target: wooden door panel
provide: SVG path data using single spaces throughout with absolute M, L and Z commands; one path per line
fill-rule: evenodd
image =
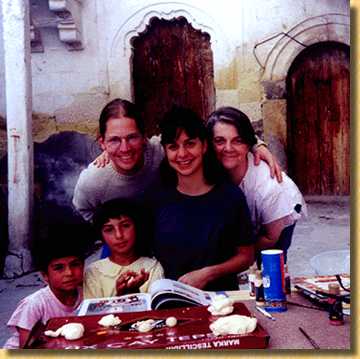
M 184 18 L 174 19 L 170 21 L 154 18 L 143 34 L 133 40 L 133 67 L 132 71 L 134 96 L 135 102 L 140 107 L 146 123 L 146 131 L 149 136 L 158 132 L 158 124 L 165 112 L 169 110 L 174 103 L 192 108 L 204 119 L 215 109 L 215 92 L 213 70 L 213 60 L 209 35 L 193 28 Z
M 304 194 L 349 194 L 350 176 L 350 167 L 349 156 L 350 152 L 349 133 L 350 116 L 349 111 L 350 92 L 349 73 L 349 49 L 342 45 L 334 43 L 322 43 L 310 47 L 302 52 L 294 62 L 289 71 L 287 82 L 288 102 L 288 118 L 289 172 Z

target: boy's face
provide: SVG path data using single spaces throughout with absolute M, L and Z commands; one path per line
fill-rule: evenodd
M 134 254 L 134 249 L 136 237 L 135 225 L 133 221 L 130 217 L 124 215 L 117 218 L 110 219 L 103 225 L 102 230 L 102 235 L 103 239 L 110 248 L 112 255 L 128 256 Z
M 63 292 L 66 291 L 72 291 L 76 289 L 82 285 L 83 277 L 84 261 L 75 256 L 69 256 L 61 258 L 52 260 L 48 266 L 47 273 L 43 273 L 43 277 L 50 287 L 54 292 L 59 291 Z

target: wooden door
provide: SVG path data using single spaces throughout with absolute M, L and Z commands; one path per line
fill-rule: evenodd
M 350 191 L 350 138 L 349 134 L 350 120 L 350 76 L 349 49 L 346 45 L 330 42 L 326 42 L 310 46 L 306 49 L 296 58 L 289 71 L 287 81 L 288 107 L 288 118 L 289 172 L 304 194 L 315 195 L 348 195 Z
M 146 123 L 146 131 L 149 136 L 158 132 L 158 124 L 165 112 L 169 110 L 174 103 L 192 108 L 204 119 L 215 109 L 215 92 L 213 70 L 213 60 L 209 35 L 193 28 L 185 18 L 178 18 L 170 21 L 157 18 L 153 18 L 145 31 L 133 40 L 133 63 L 132 73 L 134 97 L 135 103 L 140 107 Z

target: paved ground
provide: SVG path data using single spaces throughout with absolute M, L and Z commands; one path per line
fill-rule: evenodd
M 313 197 L 308 199 L 308 219 L 299 221 L 295 229 L 292 245 L 288 254 L 289 271 L 292 276 L 306 275 L 315 273 L 313 268 L 310 265 L 310 258 L 319 253 L 330 250 L 343 249 L 350 249 L 350 207 L 347 198 L 317 198 Z M 43 286 L 41 279 L 38 273 L 32 273 L 14 280 L 0 280 L 0 348 L 11 334 L 6 327 L 6 322 L 15 308 L 19 300 Z M 90 262 L 98 257 L 98 253 L 95 254 L 86 260 Z
M 315 273 L 313 268 L 310 265 L 310 259 L 317 254 L 325 251 L 343 249 L 350 249 L 350 205 L 347 198 L 339 198 L 335 201 L 330 198 L 321 199 L 321 198 L 312 197 L 306 199 L 308 204 L 308 216 L 307 220 L 300 220 L 297 225 L 294 232 L 293 241 L 288 254 L 289 271 L 291 275 L 295 276 L 311 274 Z

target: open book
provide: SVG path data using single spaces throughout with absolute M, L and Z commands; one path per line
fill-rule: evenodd
M 207 292 L 174 280 L 166 279 L 160 279 L 153 282 L 150 286 L 149 293 L 139 293 L 131 294 L 115 297 L 99 298 L 85 299 L 81 305 L 78 312 L 78 316 L 123 312 L 134 312 L 158 309 L 166 309 L 189 306 L 208 305 L 211 303 L 213 297 L 219 294 L 227 295 L 225 292 Z

